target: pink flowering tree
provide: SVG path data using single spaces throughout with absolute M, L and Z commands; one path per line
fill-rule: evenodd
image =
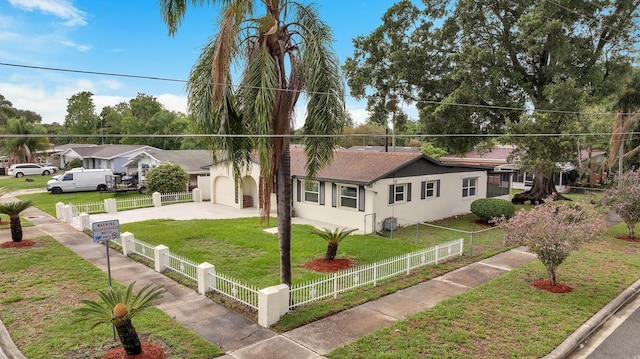
M 552 202 L 546 200 L 545 203 L 537 206 L 528 211 L 522 208 L 508 221 L 503 218 L 496 221 L 497 225 L 505 230 L 505 243 L 509 245 L 514 244 L 527 246 L 532 253 L 536 254 L 546 268 L 552 285 L 557 285 L 556 275 L 557 269 L 568 257 L 571 252 L 580 248 L 582 244 L 602 234 L 606 229 L 606 221 L 590 204 L 584 203 Z
M 625 223 L 627 227 L 627 235 L 631 238 L 635 236 L 634 230 L 636 223 L 640 222 L 640 170 L 636 171 L 629 171 L 622 174 L 618 179 L 615 187 L 606 191 L 602 198 L 602 202 L 605 206 L 619 215 Z

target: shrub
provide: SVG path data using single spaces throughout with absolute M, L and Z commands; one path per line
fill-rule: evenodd
M 83 163 L 81 159 L 79 158 L 73 158 L 68 164 L 68 168 L 70 169 L 83 167 Z
M 145 184 L 147 188 L 147 191 L 164 193 L 181 192 L 186 189 L 188 179 L 188 175 L 179 165 L 167 163 L 168 164 L 163 164 L 150 170 L 146 175 L 145 180 Z
M 489 223 L 494 218 L 498 218 L 504 216 L 507 220 L 514 216 L 515 212 L 515 206 L 510 202 L 506 200 L 495 198 L 482 198 L 476 200 L 471 203 L 471 211 L 484 222 Z

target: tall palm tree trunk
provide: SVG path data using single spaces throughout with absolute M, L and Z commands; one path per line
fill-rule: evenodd
M 283 151 L 278 167 L 277 178 L 277 203 L 278 229 L 280 249 L 280 275 L 281 283 L 290 286 L 292 282 L 291 265 L 291 256 L 290 252 L 291 244 L 291 196 L 292 186 L 290 174 L 290 153 L 288 140 L 285 140 Z
M 10 215 L 10 225 L 12 240 L 15 242 L 20 242 L 23 238 L 23 234 L 20 220 L 19 215 Z
M 137 333 L 135 329 L 130 320 L 125 320 L 114 324 L 119 337 L 121 343 L 125 351 L 129 355 L 139 355 L 142 351 L 141 344 Z

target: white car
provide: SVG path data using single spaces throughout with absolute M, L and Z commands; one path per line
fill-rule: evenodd
M 13 176 L 18 178 L 22 177 L 26 175 L 48 175 L 57 172 L 57 167 L 53 166 L 48 166 L 32 163 L 24 163 L 22 164 L 15 164 L 10 167 L 8 173 L 9 176 Z

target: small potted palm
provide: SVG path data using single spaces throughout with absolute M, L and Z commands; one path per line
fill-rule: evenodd
M 162 297 L 166 291 L 163 287 L 147 285 L 137 294 L 133 293 L 134 282 L 125 289 L 121 287 L 115 288 L 110 288 L 98 291 L 99 300 L 81 300 L 82 306 L 75 310 L 82 316 L 75 322 L 86 321 L 92 322 L 92 328 L 104 323 L 109 324 L 113 324 L 115 328 L 123 348 L 128 355 L 139 355 L 142 351 L 142 347 L 137 333 L 131 321 L 136 316 L 153 305 L 152 302 Z
M 330 262 L 334 260 L 337 254 L 338 247 L 340 242 L 347 236 L 358 229 L 337 228 L 332 231 L 326 227 L 321 230 L 317 229 L 312 230 L 311 233 L 314 234 L 327 241 L 327 248 L 325 256 L 323 260 L 326 262 Z

